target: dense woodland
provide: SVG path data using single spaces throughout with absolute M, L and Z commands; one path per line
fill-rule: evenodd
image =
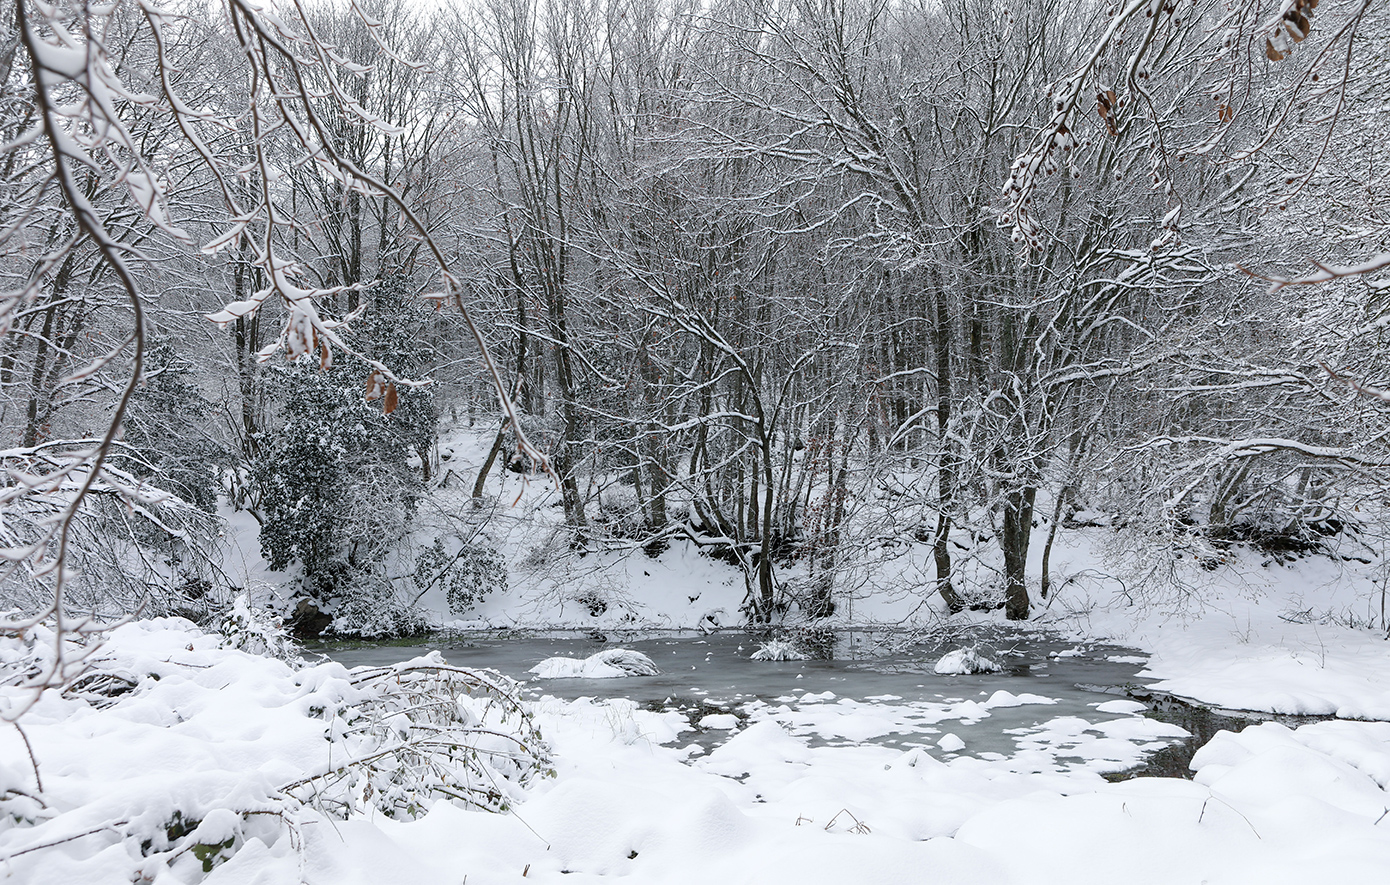
M 206 613 L 235 578 L 219 566 L 219 503 L 254 514 L 268 563 L 298 570 L 301 594 L 328 609 L 372 592 L 409 598 L 454 567 L 461 597 L 506 568 L 466 535 L 422 545 L 411 529 L 421 501 L 446 486 L 482 504 L 488 475 L 510 470 L 554 486 L 571 556 L 619 548 L 639 557 L 691 542 L 745 571 L 749 621 L 831 614 L 842 576 L 904 544 L 928 550 L 935 576 L 919 593 L 1024 619 L 1049 593 L 1048 555 L 1059 527 L 1108 524 L 1158 581 L 1175 555 L 1215 562 L 1232 542 L 1297 553 L 1348 533 L 1379 551 L 1387 456 L 1384 266 L 1390 263 L 1387 8 L 1370 0 L 1063 2 L 1059 0 L 480 0 L 453 4 L 339 3 L 18 3 L 0 11 L 0 287 L 0 533 L 7 551 L 0 605 L 30 614 Z M 467 425 L 497 439 L 482 469 L 449 464 L 436 445 L 440 431 Z M 404 555 L 415 575 L 385 565 Z

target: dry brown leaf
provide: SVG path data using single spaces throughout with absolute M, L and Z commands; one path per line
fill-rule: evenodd
M 1283 26 L 1285 31 L 1294 43 L 1301 42 L 1306 36 L 1307 20 L 1295 10 L 1291 10 L 1283 17 Z
M 1097 94 L 1098 113 L 1112 136 L 1118 136 L 1118 131 L 1114 121 L 1113 113 L 1118 104 L 1116 93 L 1112 89 Z

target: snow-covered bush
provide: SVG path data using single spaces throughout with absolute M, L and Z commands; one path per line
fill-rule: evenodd
M 609 606 L 606 595 L 600 587 L 584 587 L 572 593 L 569 598 L 574 602 L 586 609 L 591 617 L 599 617 L 607 611 Z
M 416 559 L 416 569 L 412 579 L 421 594 L 439 584 L 445 588 L 450 612 L 457 615 L 467 614 L 491 591 L 506 592 L 509 587 L 505 560 L 495 548 L 475 542 L 463 542 L 455 554 L 449 555 L 442 538 L 437 538 L 430 547 L 425 548 Z
M 297 881 L 311 833 L 332 831 L 328 820 L 366 812 L 412 819 L 441 801 L 498 812 L 512 805 L 530 780 L 550 773 L 549 752 L 511 682 L 497 674 L 452 667 L 436 654 L 390 667 L 347 669 L 333 661 L 307 667 L 226 647 L 225 638 L 180 619 L 131 622 L 111 631 L 105 645 L 68 649 L 66 658 L 87 655 L 87 673 L 60 695 L 51 693 L 24 716 L 21 729 L 0 729 L 0 852 L 7 875 L 17 882 L 196 882 L 224 867 L 225 881 Z M 23 681 L 54 652 L 56 637 L 38 627 L 30 638 L 0 637 L 0 711 L 11 711 L 31 694 Z
M 808 659 L 808 655 L 801 651 L 794 642 L 783 639 L 772 639 L 762 643 L 751 655 L 751 659 L 761 661 L 798 661 Z
M 430 624 L 427 615 L 399 593 L 391 583 L 374 575 L 364 575 L 341 599 L 337 605 L 334 619 L 325 632 L 339 636 L 384 639 L 418 635 L 428 631 Z
M 217 632 L 223 637 L 221 647 L 235 649 L 255 655 L 261 655 L 288 661 L 300 661 L 300 650 L 281 618 L 273 613 L 251 605 L 249 594 L 243 593 L 235 597 L 232 608 L 223 614 L 217 625 Z
M 618 539 L 644 539 L 651 534 L 636 492 L 633 488 L 615 485 L 603 491 L 600 497 L 597 512 L 593 518 L 594 528 L 604 532 L 610 537 Z
M 445 798 L 488 811 L 506 811 L 533 777 L 550 773 L 548 750 L 532 720 L 516 701 L 517 684 L 494 671 L 477 671 L 449 666 L 437 652 L 393 666 L 356 669 L 349 674 L 349 685 L 336 702 L 309 711 L 328 723 L 327 733 L 350 762 L 290 784 L 287 791 L 335 816 L 344 817 L 371 807 L 388 816 L 409 819 L 423 814 L 434 802 Z

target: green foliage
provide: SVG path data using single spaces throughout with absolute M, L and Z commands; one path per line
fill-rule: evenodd
M 402 378 L 418 380 L 430 373 L 436 353 L 428 344 L 429 313 L 414 294 L 407 278 L 393 274 L 368 289 L 369 308 L 354 336 L 366 353 Z M 396 407 L 390 415 L 398 438 L 426 463 L 435 439 L 439 413 L 432 385 L 419 387 L 398 387 Z
M 162 844 L 157 847 L 155 838 L 144 840 L 141 845 L 142 855 L 147 857 L 156 852 L 170 849 L 191 836 L 197 836 L 204 825 L 204 821 L 185 815 L 182 810 L 175 809 L 172 816 L 164 823 Z M 223 840 L 196 842 L 186 848 L 200 864 L 204 873 L 210 873 L 213 869 L 231 858 L 237 842 L 237 836 L 234 832 Z M 222 818 L 224 823 L 229 816 L 226 810 L 213 811 L 212 817 Z
M 170 818 L 166 823 L 164 828 L 167 843 L 174 844 L 196 830 L 201 821 L 194 819 L 186 819 L 181 809 L 175 809 Z
M 438 418 L 431 388 L 397 385 L 390 410 L 383 401 L 368 401 L 364 393 L 375 370 L 363 359 L 339 352 L 330 368 L 307 356 L 290 366 L 273 369 L 272 389 L 281 392 L 281 422 L 253 466 L 252 473 L 261 490 L 262 527 L 260 536 L 263 555 L 278 570 L 298 561 L 303 569 L 306 590 L 320 602 L 342 596 L 353 609 L 338 611 L 349 632 L 374 629 L 362 619 L 373 610 L 393 620 L 385 635 L 414 632 L 410 617 L 393 597 L 374 592 L 357 604 L 350 597 L 363 594 L 367 575 L 379 571 L 387 554 L 405 535 L 422 489 L 422 479 L 408 463 L 411 450 L 427 465 Z M 368 289 L 368 311 L 347 341 L 403 379 L 420 379 L 427 371 L 433 354 L 426 343 L 424 315 L 403 277 L 390 277 Z
M 361 388 L 368 371 L 361 361 L 343 358 L 325 372 L 316 361 L 303 359 L 288 367 L 273 369 L 284 395 L 282 424 L 253 466 L 253 475 L 261 488 L 262 526 L 260 538 L 263 555 L 274 569 L 283 569 L 296 560 L 303 565 L 307 588 L 322 600 L 344 589 L 359 574 L 380 562 L 392 543 L 400 539 L 413 512 L 421 483 L 406 463 L 407 451 L 398 426 L 381 409 L 365 400 Z
M 508 584 L 506 565 L 500 553 L 492 547 L 466 542 L 452 555 L 448 554 L 442 538 L 437 538 L 432 545 L 418 555 L 413 580 L 421 592 L 441 584 L 446 590 L 449 609 L 453 614 L 464 614 L 470 611 L 492 590 L 506 592 Z
M 230 858 L 232 849 L 236 839 L 232 837 L 218 843 L 197 843 L 191 849 L 193 854 L 201 863 L 203 872 L 210 873 L 215 866 Z

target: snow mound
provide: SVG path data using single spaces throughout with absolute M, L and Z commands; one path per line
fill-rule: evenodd
M 1096 705 L 1097 712 L 1109 714 L 1137 714 L 1147 709 L 1145 704 L 1132 700 L 1118 699 L 1101 703 Z
M 585 659 L 555 657 L 544 660 L 528 671 L 541 679 L 582 678 L 592 679 L 658 675 L 659 671 L 652 659 L 640 652 L 622 648 L 606 649 Z
M 940 675 L 966 675 L 998 672 L 1002 669 L 999 664 L 982 656 L 974 648 L 962 648 L 950 652 L 942 656 L 934 668 L 934 672 Z
M 751 655 L 751 660 L 766 661 L 798 661 L 805 660 L 809 657 L 797 648 L 795 644 L 786 640 L 775 639 L 764 643 Z
M 1014 707 L 1028 705 L 1050 705 L 1059 703 L 1056 699 L 1029 693 L 1017 695 L 1005 690 L 996 690 L 981 706 L 987 709 L 1006 707 Z
M 502 811 L 523 799 L 525 785 L 550 773 L 549 755 L 529 712 L 516 700 L 515 685 L 499 674 L 448 666 L 437 653 L 386 667 L 348 669 L 331 661 L 307 667 L 225 646 L 233 637 L 207 633 L 181 617 L 129 622 L 113 629 L 97 649 L 37 625 L 24 637 L 0 637 L 0 711 L 13 711 L 33 698 L 21 680 L 60 648 L 66 661 L 86 652 L 88 671 L 63 691 L 46 691 L 24 714 L 21 729 L 0 727 L 0 862 L 8 881 L 35 883 L 199 882 L 245 882 L 346 881 L 304 869 L 326 853 L 317 837 L 365 816 L 409 821 L 423 818 L 441 806 Z

